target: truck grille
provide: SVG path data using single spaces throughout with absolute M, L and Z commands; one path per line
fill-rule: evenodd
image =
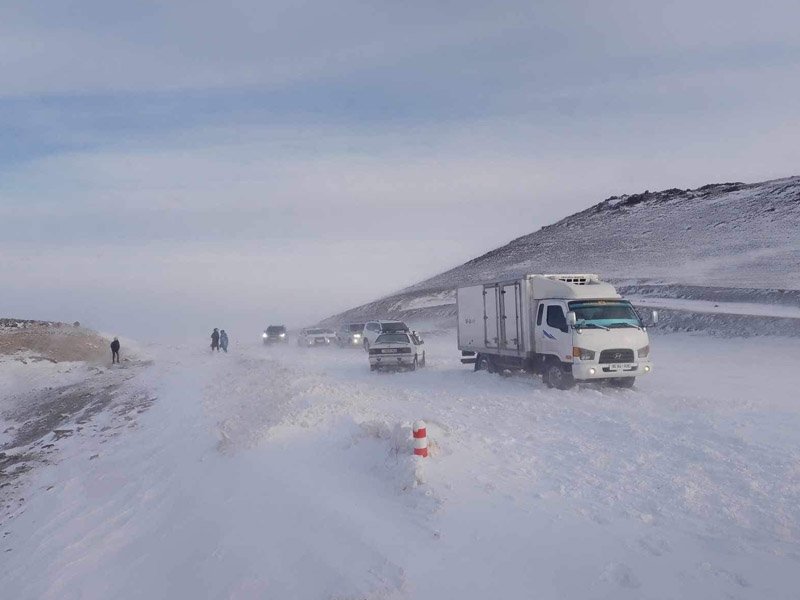
M 634 362 L 634 353 L 632 349 L 610 349 L 601 351 L 599 358 L 599 364 L 624 363 L 630 363 Z

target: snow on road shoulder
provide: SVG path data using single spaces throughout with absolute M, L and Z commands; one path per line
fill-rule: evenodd
M 137 425 L 139 415 L 150 406 L 153 400 L 147 390 L 133 385 L 131 381 L 146 363 L 129 359 L 124 364 L 110 368 L 92 361 L 59 361 L 51 356 L 79 356 L 85 350 L 62 347 L 43 355 L 29 350 L 0 355 L 0 504 L 0 527 L 7 527 L 26 511 L 29 500 L 42 492 L 30 483 L 36 479 L 37 472 L 45 466 L 75 459 L 72 450 L 76 447 L 71 438 L 92 438 L 93 451 L 77 458 L 81 462 L 99 457 L 101 450 L 98 442 L 102 443 Z M 81 336 L 73 336 L 80 344 Z
M 80 381 L 86 378 L 93 371 L 98 368 L 84 362 L 59 362 L 42 357 L 30 352 L 21 352 L 11 355 L 0 355 L 0 387 L 3 391 L 0 409 L 7 410 L 14 399 L 21 394 L 29 395 L 39 390 L 56 385 L 66 385 Z

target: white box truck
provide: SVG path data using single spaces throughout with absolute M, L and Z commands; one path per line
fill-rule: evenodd
M 636 377 L 652 372 L 649 339 L 645 325 L 629 301 L 622 299 L 611 284 L 601 281 L 596 274 L 551 274 L 547 275 L 528 275 L 517 279 L 464 287 L 457 289 L 458 343 L 463 363 L 474 363 L 476 370 L 500 371 L 507 369 L 520 369 L 541 374 L 548 386 L 566 390 L 578 381 L 607 379 L 614 385 L 631 388 Z M 653 311 L 652 320 L 657 322 L 657 313 Z

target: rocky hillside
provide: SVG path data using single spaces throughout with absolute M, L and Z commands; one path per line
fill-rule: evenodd
M 594 272 L 620 286 L 626 293 L 675 298 L 711 299 L 720 301 L 800 304 L 800 176 L 754 184 L 736 183 L 711 184 L 692 190 L 673 189 L 612 197 L 560 221 L 511 242 L 455 268 L 382 299 L 331 317 L 325 323 L 385 316 L 447 321 L 454 313 L 453 289 L 462 285 L 531 273 Z
M 101 337 L 94 331 L 81 327 L 79 323 L 69 324 L 53 322 L 4 318 L 0 320 L 0 355 L 12 355 L 20 353 L 28 353 L 35 359 L 49 360 L 53 362 L 74 361 L 100 362 L 108 359 L 108 341 Z

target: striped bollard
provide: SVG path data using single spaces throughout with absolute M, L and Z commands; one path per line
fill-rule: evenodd
M 426 425 L 424 421 L 418 419 L 413 426 L 414 448 L 414 455 L 424 457 L 428 457 L 428 446 L 426 429 Z

